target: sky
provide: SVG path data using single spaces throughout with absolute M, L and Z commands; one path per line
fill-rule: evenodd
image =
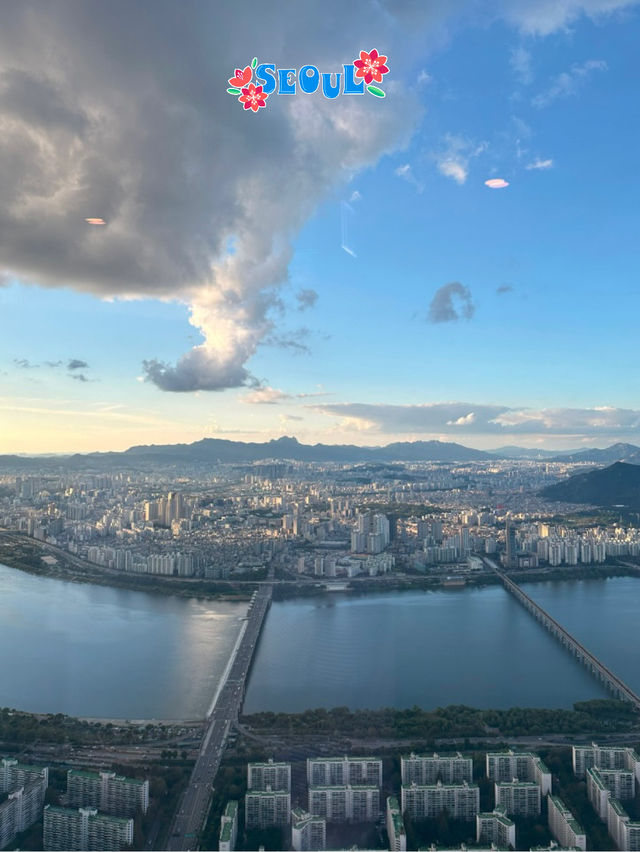
M 485 449 L 509 445 L 562 449 L 640 441 L 638 235 L 640 112 L 638 108 L 640 5 L 630 0 L 473 0 L 313 2 L 275 2 L 258 16 L 227 2 L 195 0 L 57 0 L 53 3 L 5 0 L 0 15 L 0 454 L 120 450 L 136 444 L 189 442 L 209 437 L 260 442 L 290 434 L 307 443 L 379 444 L 436 438 Z M 243 108 L 227 82 L 255 58 L 278 67 L 336 72 L 374 49 L 388 58 L 382 97 L 273 92 L 256 112 Z

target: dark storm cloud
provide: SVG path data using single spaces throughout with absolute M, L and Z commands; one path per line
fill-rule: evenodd
M 475 309 L 469 288 L 458 282 L 452 282 L 443 286 L 436 291 L 430 305 L 427 320 L 433 323 L 454 322 L 463 318 L 468 320 L 473 317 Z
M 89 367 L 88 363 L 82 360 L 78 359 L 71 359 L 67 364 L 67 369 L 70 371 Z

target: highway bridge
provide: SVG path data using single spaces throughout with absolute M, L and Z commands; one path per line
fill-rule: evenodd
M 640 697 L 636 694 L 616 675 L 603 663 L 589 651 L 538 604 L 534 601 L 490 559 L 485 558 L 484 562 L 499 576 L 506 590 L 513 594 L 522 605 L 596 677 L 609 689 L 616 698 L 628 701 L 633 704 L 636 710 L 640 710 Z
M 226 679 L 217 694 L 209 713 L 205 735 L 188 785 L 178 805 L 170 830 L 166 849 L 171 850 L 196 850 L 199 845 L 199 836 L 206 822 L 211 802 L 212 786 L 221 761 L 230 727 L 238 718 L 243 702 L 248 675 L 265 617 L 271 604 L 272 585 L 261 585 L 252 598 L 243 631 L 226 672 Z

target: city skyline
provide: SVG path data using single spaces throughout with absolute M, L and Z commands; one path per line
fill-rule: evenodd
M 638 371 L 635 323 L 640 297 L 635 287 L 638 175 L 632 166 L 639 125 L 634 113 L 639 5 L 628 0 L 483 5 L 443 2 L 424 9 L 400 2 L 392 10 L 362 1 L 345 10 L 312 3 L 295 23 L 284 5 L 273 7 L 268 21 L 240 20 L 230 7 L 194 3 L 181 19 L 170 2 L 91 6 L 75 2 L 6 4 L 0 12 L 3 138 L 0 150 L 4 211 L 0 220 L 0 418 L 3 452 L 36 454 L 120 450 L 139 444 L 186 443 L 209 437 L 260 442 L 291 434 L 304 443 L 380 446 L 397 441 L 440 439 L 484 450 L 510 445 L 562 450 L 640 442 L 640 410 L 633 390 Z M 334 69 L 375 47 L 388 56 L 387 97 L 326 100 L 321 95 L 271 96 L 266 109 L 245 113 L 225 90 L 228 78 L 254 56 L 282 67 Z M 84 220 L 100 217 L 107 223 L 97 228 Z M 493 189 L 485 182 L 500 179 L 509 185 Z M 334 12 L 341 28 L 327 27 Z

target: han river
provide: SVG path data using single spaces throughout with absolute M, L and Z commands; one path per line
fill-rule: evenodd
M 296 712 L 311 707 L 433 707 L 456 703 L 482 707 L 570 707 L 576 701 L 609 696 L 605 689 L 552 638 L 519 603 L 499 585 L 473 589 L 395 592 L 357 596 L 337 592 L 321 597 L 274 602 L 267 617 L 248 684 L 245 713 L 266 710 Z M 196 719 L 205 715 L 237 638 L 247 607 L 246 603 L 194 600 L 37 577 L 0 565 L 0 706 L 89 717 L 140 719 Z M 640 577 L 621 577 L 602 580 L 579 580 L 523 584 L 523 588 L 569 631 L 636 691 L 640 693 Z

